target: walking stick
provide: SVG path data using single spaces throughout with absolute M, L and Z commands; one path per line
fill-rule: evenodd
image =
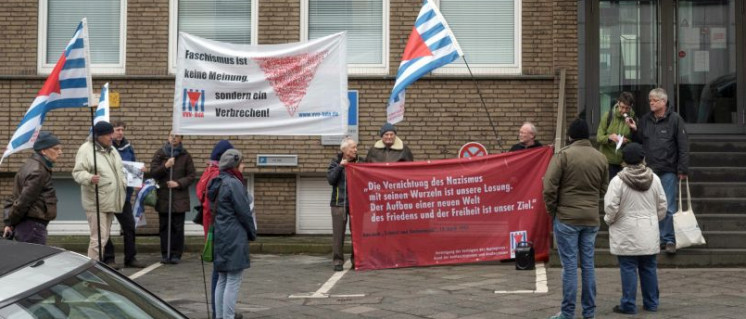
M 168 221 L 167 226 L 168 224 L 167 243 L 167 259 L 170 263 L 171 259 L 171 237 L 172 229 L 171 231 L 172 221 L 172 189 L 173 188 L 169 187 L 168 210 Z M 174 164 L 170 168 L 170 172 L 169 181 L 173 181 L 173 166 L 176 164 L 174 159 Z M 173 158 L 173 144 L 171 144 L 171 151 L 170 158 Z
M 94 184 L 95 192 L 96 219 L 97 228 L 98 246 L 98 253 L 99 261 L 103 262 L 103 249 L 101 241 L 100 213 L 99 200 L 98 183 Z M 95 113 L 93 107 L 90 108 L 91 118 L 92 149 L 93 151 L 94 175 L 97 175 L 97 160 L 95 146 L 96 137 L 95 130 L 92 128 L 95 126 L 94 123 Z

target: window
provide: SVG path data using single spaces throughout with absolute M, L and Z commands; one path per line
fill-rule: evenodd
M 451 28 L 465 55 L 466 60 L 475 74 L 521 74 L 521 58 L 520 54 L 521 42 L 520 30 L 521 24 L 520 0 L 438 0 L 439 8 Z M 434 72 L 438 74 L 469 74 L 462 58 Z
M 173 74 L 175 72 L 177 59 L 176 59 L 178 32 L 184 32 L 212 40 L 237 44 L 257 44 L 257 1 L 247 0 L 171 0 L 169 36 L 169 65 Z
M 42 0 L 39 7 L 38 50 L 38 73 L 49 74 L 63 52 L 74 33 L 75 29 L 83 18 L 87 18 L 91 59 L 91 71 L 95 74 L 125 74 L 126 4 L 126 0 L 99 0 L 95 1 L 75 0 Z
M 301 0 L 301 41 L 318 38 L 343 31 L 347 31 L 347 59 L 348 69 L 351 74 L 388 74 L 388 0 Z

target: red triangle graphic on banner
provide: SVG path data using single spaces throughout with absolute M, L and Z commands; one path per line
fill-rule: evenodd
M 197 102 L 199 99 L 201 95 L 201 92 L 199 91 L 189 91 L 187 94 L 189 98 L 190 104 L 192 107 L 196 107 Z
M 406 61 L 421 57 L 433 55 L 429 48 L 424 41 L 419 33 L 414 26 L 411 32 L 406 46 L 402 57 L 402 61 Z
M 265 58 L 256 58 L 252 59 L 260 66 L 266 77 L 274 89 L 278 97 L 286 107 L 290 115 L 294 116 L 300 102 L 306 94 L 309 84 L 314 77 L 319 66 L 326 56 L 327 50 L 315 53 L 309 53 L 292 56 Z

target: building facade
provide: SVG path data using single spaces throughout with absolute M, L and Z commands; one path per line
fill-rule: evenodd
M 524 121 L 534 122 L 539 129 L 537 139 L 546 144 L 554 141 L 558 107 L 564 104 L 566 121 L 581 113 L 594 125 L 621 90 L 632 90 L 638 98 L 637 111 L 645 111 L 647 90 L 660 85 L 675 93 L 674 106 L 702 133 L 743 134 L 744 95 L 734 87 L 743 81 L 743 4 L 739 1 L 651 1 L 499 0 L 489 1 L 435 0 L 459 40 L 474 77 L 461 60 L 429 75 L 408 88 L 405 120 L 397 125 L 399 135 L 410 147 L 416 160 L 455 158 L 460 146 L 473 140 L 484 144 L 492 154 L 505 151 L 517 141 L 517 131 Z M 178 0 L 101 0 L 95 1 L 9 0 L 0 2 L 1 34 L 6 44 L 0 47 L 0 105 L 0 136 L 7 141 L 43 83 L 79 20 L 87 15 L 92 49 L 94 92 L 108 81 L 112 91 L 119 93 L 120 106 L 111 110 L 111 118 L 127 121 L 127 138 L 134 144 L 139 160 L 148 163 L 155 151 L 166 142 L 172 119 L 176 42 L 178 31 L 221 41 L 248 44 L 271 44 L 304 41 L 344 30 L 348 31 L 348 59 L 349 89 L 358 91 L 359 152 L 362 157 L 378 138 L 378 130 L 386 119 L 385 108 L 406 42 L 420 8 L 421 0 L 234 0 L 212 1 Z M 184 143 L 201 174 L 214 142 L 226 137 L 245 154 L 250 191 L 254 194 L 260 234 L 330 233 L 329 198 L 331 189 L 324 179 L 328 163 L 339 147 L 322 144 L 319 136 L 237 136 L 185 136 Z M 76 151 L 87 135 L 90 121 L 88 109 L 62 109 L 48 113 L 44 129 L 56 133 L 63 140 L 64 154 L 54 170 L 60 205 L 59 218 L 49 227 L 53 233 L 86 233 L 87 225 L 80 204 L 79 189 L 70 176 Z M 9 196 L 14 174 L 29 155 L 28 151 L 9 156 L 0 167 L 0 195 Z M 257 154 L 297 155 L 298 166 L 257 166 Z

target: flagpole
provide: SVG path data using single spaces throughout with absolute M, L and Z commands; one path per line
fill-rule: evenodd
M 96 217 L 98 241 L 98 253 L 99 261 L 104 262 L 103 257 L 103 248 L 101 242 L 100 212 L 99 201 L 99 196 L 98 183 L 94 184 L 95 192 Z M 92 147 L 93 153 L 94 171 L 94 175 L 97 175 L 97 163 L 95 146 L 96 138 L 96 134 L 94 129 L 95 123 L 94 125 L 95 112 L 93 107 L 89 107 L 91 115 L 91 121 Z
M 502 142 L 497 132 L 496 127 L 493 122 L 489 111 L 484 100 L 477 82 L 474 76 L 464 55 L 463 54 L 462 58 L 469 72 L 471 78 L 475 86 L 482 105 L 484 109 L 491 126 L 494 134 L 496 138 L 497 144 L 501 152 L 504 152 L 504 148 L 502 146 Z
M 168 220 L 167 225 L 168 223 L 167 242 L 167 259 L 170 264 L 171 261 L 171 236 L 172 230 L 171 232 L 172 222 L 172 188 L 168 186 L 168 181 L 167 186 L 169 191 L 168 206 Z M 173 180 L 173 164 L 170 168 L 169 182 Z M 170 152 L 170 158 L 173 158 L 173 149 L 174 147 L 172 143 L 170 146 L 171 151 Z M 169 139 L 169 144 L 171 142 Z M 175 165 L 175 160 L 174 163 Z

